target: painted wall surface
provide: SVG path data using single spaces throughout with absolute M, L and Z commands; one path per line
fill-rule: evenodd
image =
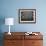
M 46 23 L 46 20 L 45 22 L 46 18 L 46 5 L 45 7 L 46 1 L 44 0 L 40 1 L 42 0 L 1 0 L 1 9 L 0 7 L 1 13 L 0 15 L 3 19 L 3 17 L 7 18 L 5 17 L 12 17 L 16 20 L 14 20 L 15 22 L 14 26 L 11 27 L 11 31 L 38 31 L 42 32 L 46 31 L 46 25 L 45 27 Z M 18 9 L 26 9 L 24 8 L 31 9 L 36 9 L 36 24 L 19 24 L 18 21 L 18 15 L 19 17 L 18 13 Z M 1 28 L 2 32 L 9 31 L 7 30 L 8 28 L 5 24 L 1 26 Z
M 28 32 L 26 31 L 32 32 L 30 31 L 34 32 L 38 31 L 36 32 L 41 32 L 46 36 L 46 0 L 0 0 L 0 20 L 1 18 L 0 22 L 1 20 L 0 25 L 0 32 L 8 32 L 8 26 L 4 24 L 5 20 L 2 24 L 2 18 L 3 20 L 8 17 L 12 17 L 16 20 L 14 20 L 15 22 L 13 26 L 11 26 L 11 31 L 14 32 L 19 32 L 17 31 L 24 32 Z M 36 24 L 19 24 L 18 21 L 18 15 L 19 17 L 18 13 L 18 9 L 36 9 Z M 46 42 L 45 40 L 44 42 L 45 43 L 44 46 L 45 46 Z M 44 39 L 46 40 L 45 38 L 46 38 L 45 36 Z

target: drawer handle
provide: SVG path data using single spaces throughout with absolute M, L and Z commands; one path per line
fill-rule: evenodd
M 33 45 L 35 42 L 32 42 Z

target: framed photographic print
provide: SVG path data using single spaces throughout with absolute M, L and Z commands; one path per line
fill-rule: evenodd
M 19 9 L 19 23 L 36 23 L 36 9 Z

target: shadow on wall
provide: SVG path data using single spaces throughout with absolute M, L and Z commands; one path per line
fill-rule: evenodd
M 4 16 L 0 16 L 0 46 L 3 46 L 3 35 L 4 33 L 2 31 L 2 26 L 5 22 L 5 17 Z

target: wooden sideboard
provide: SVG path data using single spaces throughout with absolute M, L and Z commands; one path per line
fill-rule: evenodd
M 4 34 L 4 46 L 43 46 L 43 35 L 39 32 L 34 32 L 32 33 L 37 33 L 39 35 L 25 35 L 26 32 L 11 32 L 11 35 L 8 35 L 6 31 Z

